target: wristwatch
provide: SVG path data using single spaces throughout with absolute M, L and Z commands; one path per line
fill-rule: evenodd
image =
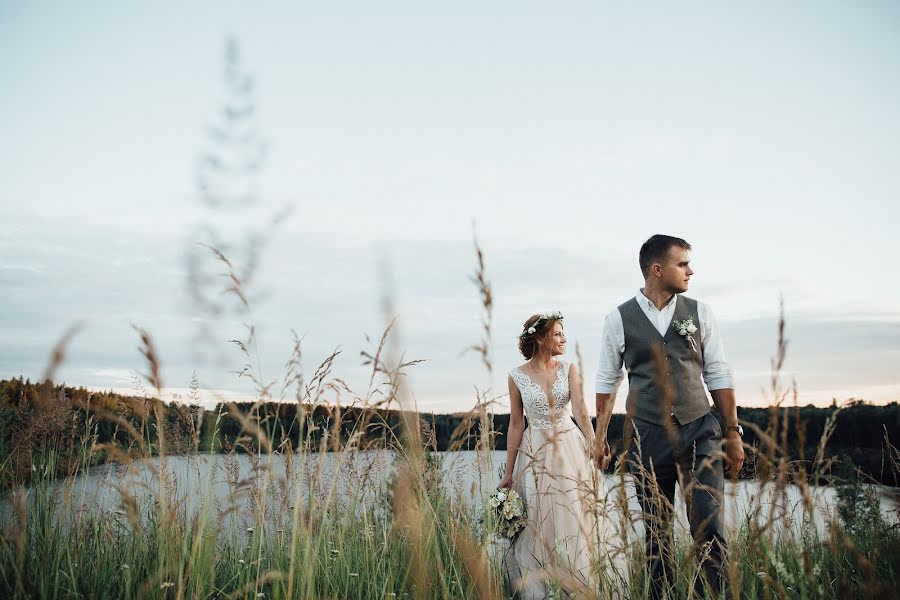
M 740 436 L 738 437 L 743 437 L 744 433 L 743 427 L 742 426 L 738 424 L 739 425 L 729 426 L 725 428 L 726 433 L 731 431 L 735 431 Z

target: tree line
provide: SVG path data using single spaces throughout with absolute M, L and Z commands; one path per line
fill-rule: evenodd
M 380 408 L 275 402 L 222 404 L 209 411 L 194 403 L 196 393 L 182 402 L 164 403 L 139 389 L 132 396 L 17 378 L 0 381 L 0 487 L 27 482 L 41 454 L 53 451 L 58 476 L 72 473 L 84 461 L 97 464 L 127 456 L 134 458 L 148 455 L 205 452 L 255 452 L 261 449 L 287 452 L 302 449 L 315 452 L 345 448 L 348 444 L 365 449 L 393 446 L 402 441 L 411 423 L 418 443 L 433 451 L 475 450 L 480 443 L 497 450 L 505 450 L 510 415 L 483 410 L 450 414 L 410 413 Z M 899 486 L 898 474 L 891 471 L 890 453 L 900 437 L 900 406 L 895 402 L 881 407 L 856 400 L 844 406 L 764 408 L 739 407 L 738 416 L 745 425 L 745 442 L 753 449 L 768 453 L 767 446 L 777 442 L 785 460 L 799 465 L 810 464 L 818 454 L 832 462 L 829 474 L 846 478 L 858 470 L 866 476 L 889 485 Z M 622 452 L 627 415 L 613 414 L 609 429 L 610 444 L 618 455 Z M 749 453 L 746 476 L 754 476 L 753 452 Z M 827 431 L 827 444 L 820 444 Z

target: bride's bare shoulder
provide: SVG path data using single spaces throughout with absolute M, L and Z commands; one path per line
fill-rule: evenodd
M 526 373 L 527 371 L 527 363 L 521 365 L 515 366 L 510 369 L 509 368 L 508 374 L 511 376 L 516 373 Z

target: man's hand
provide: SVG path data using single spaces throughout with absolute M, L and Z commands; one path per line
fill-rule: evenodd
M 593 451 L 593 456 L 595 467 L 599 470 L 605 470 L 611 462 L 611 449 L 605 436 L 596 436 Z
M 738 432 L 729 428 L 738 424 L 737 405 L 733 388 L 722 388 L 715 390 L 709 390 L 714 404 L 725 425 L 725 434 L 723 443 L 725 455 L 725 469 L 733 479 L 736 479 L 743 465 L 744 459 L 744 452 L 741 438 Z
M 596 393 L 596 405 L 597 411 L 593 458 L 596 468 L 603 471 L 609 464 L 612 458 L 610 449 L 607 438 L 608 428 L 615 399 L 615 393 Z
M 733 479 L 736 479 L 742 468 L 745 457 L 742 439 L 736 432 L 732 431 L 726 435 L 724 440 L 725 462 L 725 471 L 730 474 Z

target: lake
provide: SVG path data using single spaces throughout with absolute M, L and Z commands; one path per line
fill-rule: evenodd
M 254 498 L 265 497 L 266 523 L 278 528 L 290 521 L 290 510 L 299 497 L 302 503 L 310 492 L 321 500 L 345 501 L 355 495 L 375 501 L 394 469 L 395 453 L 389 450 L 372 450 L 349 454 L 337 453 L 256 456 L 248 455 L 207 455 L 179 456 L 139 461 L 132 466 L 109 464 L 91 468 L 87 474 L 56 482 L 56 492 L 60 498 L 67 493 L 75 511 L 122 512 L 122 493 L 139 498 L 144 502 L 158 500 L 161 489 L 169 502 L 175 502 L 189 514 L 196 513 L 205 497 L 213 499 L 217 510 L 229 512 L 242 525 L 252 523 L 254 511 L 262 510 Z M 774 486 L 752 481 L 726 482 L 726 524 L 733 529 L 752 511 L 761 522 L 771 513 L 780 529 L 798 535 L 804 530 L 804 507 L 800 487 L 787 486 L 783 494 L 776 493 Z M 481 460 L 474 451 L 440 452 L 441 482 L 455 502 L 470 504 L 479 500 L 496 488 L 506 456 L 505 451 L 493 451 Z M 629 511 L 634 518 L 640 511 L 629 478 L 603 475 L 602 487 L 612 507 L 607 518 L 622 520 L 621 494 L 624 489 Z M 810 487 L 815 508 L 809 520 L 819 533 L 826 533 L 828 521 L 835 518 L 836 493 L 832 487 Z M 882 512 L 890 522 L 897 522 L 897 503 L 887 489 L 876 486 Z M 678 529 L 682 535 L 688 530 L 681 499 L 677 497 Z M 628 529 L 629 542 L 642 536 L 640 522 Z M 4 521 L 10 517 L 10 503 L 7 498 L 0 509 Z

